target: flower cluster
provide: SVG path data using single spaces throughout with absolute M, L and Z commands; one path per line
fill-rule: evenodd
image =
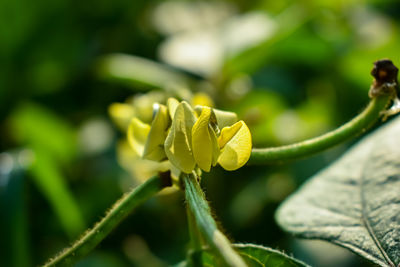
M 181 172 L 188 173 L 200 169 L 207 172 L 217 163 L 227 170 L 235 170 L 241 167 L 248 161 L 251 151 L 251 134 L 246 124 L 242 121 L 238 121 L 235 113 L 223 111 L 203 105 L 197 105 L 193 108 L 185 101 L 180 102 L 174 98 L 168 98 L 166 105 L 155 103 L 153 107 L 153 119 L 148 123 L 133 115 L 127 128 L 127 139 L 135 155 L 143 159 L 160 163 L 164 166 L 167 160 L 173 177 L 178 178 Z

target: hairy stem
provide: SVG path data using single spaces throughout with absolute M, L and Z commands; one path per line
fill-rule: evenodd
M 381 112 L 385 109 L 392 97 L 389 95 L 383 95 L 372 99 L 364 111 L 350 121 L 338 128 L 321 136 L 297 143 L 278 147 L 264 148 L 253 148 L 248 164 L 266 164 L 295 159 L 311 155 L 336 145 L 344 141 L 349 138 L 364 132 L 374 124 L 378 120 L 381 115 Z
M 166 181 L 165 177 L 154 176 L 139 186 L 124 195 L 115 203 L 102 220 L 97 223 L 93 228 L 89 230 L 78 240 L 70 247 L 66 249 L 47 262 L 44 266 L 71 266 L 80 259 L 86 255 L 98 245 L 122 220 L 134 209 L 154 195 L 163 188 L 170 185 L 170 181 Z
M 188 262 L 191 262 L 192 266 L 196 267 L 200 267 L 203 266 L 201 258 L 202 242 L 202 240 L 194 217 L 188 206 L 186 208 L 187 213 L 188 225 L 189 233 L 191 244 L 191 248 L 188 252 Z
M 185 195 L 188 206 L 194 217 L 198 228 L 202 234 L 204 239 L 210 247 L 213 252 L 221 261 L 226 266 L 247 266 L 243 260 L 239 255 L 232 247 L 228 239 L 218 230 L 217 225 L 211 214 L 210 208 L 196 178 L 193 174 L 183 175 L 183 182 L 185 186 Z

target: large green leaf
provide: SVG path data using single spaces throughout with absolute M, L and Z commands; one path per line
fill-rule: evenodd
M 246 262 L 249 267 L 288 267 L 304 267 L 308 265 L 285 254 L 279 251 L 269 248 L 257 245 L 249 244 L 234 244 L 233 246 L 238 252 Z M 202 251 L 202 262 L 204 266 L 220 266 L 219 263 L 209 251 Z M 186 263 L 178 265 L 181 266 L 186 266 Z
M 400 266 L 400 141 L 398 137 L 400 133 L 400 118 L 397 118 L 365 138 L 335 163 L 315 176 L 285 202 L 280 207 L 276 216 L 279 224 L 286 230 L 300 237 L 326 240 L 350 249 L 354 252 L 382 266 Z

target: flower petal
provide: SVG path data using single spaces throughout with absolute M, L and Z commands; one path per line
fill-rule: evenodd
M 218 163 L 226 170 L 235 170 L 243 166 L 248 160 L 250 156 L 252 146 L 251 135 L 250 131 L 245 123 L 241 120 L 230 127 L 226 127 L 222 129 L 221 134 L 218 139 L 218 142 L 221 149 L 221 153 L 218 159 Z
M 202 92 L 199 92 L 194 94 L 191 100 L 191 105 L 194 106 L 200 105 L 202 106 L 213 107 L 214 105 L 213 101 L 207 94 Z
M 160 161 L 166 158 L 164 147 L 164 143 L 167 135 L 167 131 L 170 121 L 168 111 L 166 106 L 158 104 L 156 104 L 157 110 L 152 123 L 144 149 L 143 158 L 156 161 Z
M 108 111 L 110 115 L 110 116 L 114 122 L 121 130 L 125 132 L 130 124 L 131 120 L 135 115 L 135 110 L 133 106 L 129 104 L 119 103 L 114 103 L 109 106 Z
M 169 170 L 171 165 L 168 161 L 157 162 L 143 159 L 139 157 L 135 153 L 131 148 L 129 144 L 125 141 L 119 141 L 117 145 L 117 159 L 120 165 L 125 169 L 131 173 L 136 180 L 143 182 L 147 180 L 148 178 L 158 174 L 160 172 L 165 172 Z
M 175 112 L 170 131 L 165 141 L 165 146 L 164 146 L 166 154 L 171 163 L 181 170 L 186 173 L 191 173 L 195 166 L 195 162 L 193 156 L 191 147 L 192 141 L 192 128 L 196 120 L 194 112 L 187 102 L 182 101 L 177 107 Z
M 232 112 L 224 111 L 216 109 L 213 109 L 214 114 L 215 114 L 218 126 L 221 129 L 225 127 L 230 126 L 237 122 L 238 119 L 236 113 Z M 202 109 L 206 108 L 204 107 L 206 106 L 197 106 L 196 105 L 195 110 L 198 114 L 201 114 Z
M 217 161 L 219 154 L 219 149 L 216 135 L 210 124 L 211 123 L 216 123 L 216 119 L 212 109 L 208 107 L 203 107 L 202 111 L 200 116 L 194 125 L 192 129 L 192 143 L 193 155 L 196 162 L 201 169 L 207 172 L 210 171 L 211 165 L 215 165 Z
M 168 98 L 167 103 L 168 110 L 170 115 L 170 118 L 173 119 L 175 114 L 176 108 L 178 107 L 179 103 L 179 101 L 174 98 Z
M 134 107 L 135 107 L 136 116 L 141 120 L 147 123 L 151 123 L 151 122 L 153 118 L 153 104 L 156 103 L 160 103 L 165 101 L 166 97 L 165 98 L 165 93 L 160 91 L 151 91 L 147 93 L 142 95 L 137 95 L 130 101 L 132 102 Z
M 136 154 L 140 157 L 143 155 L 144 147 L 145 142 L 146 144 L 146 140 L 150 130 L 150 126 L 148 124 L 144 123 L 137 118 L 135 116 L 131 121 L 131 122 L 128 128 L 127 134 L 127 138 L 130 145 Z

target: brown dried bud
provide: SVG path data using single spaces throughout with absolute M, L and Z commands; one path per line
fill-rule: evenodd
M 391 60 L 387 59 L 382 59 L 374 62 L 374 67 L 371 72 L 371 75 L 375 78 L 372 84 L 368 95 L 372 98 L 380 95 L 389 94 L 397 94 L 398 83 L 397 79 L 398 69 L 392 62 Z

